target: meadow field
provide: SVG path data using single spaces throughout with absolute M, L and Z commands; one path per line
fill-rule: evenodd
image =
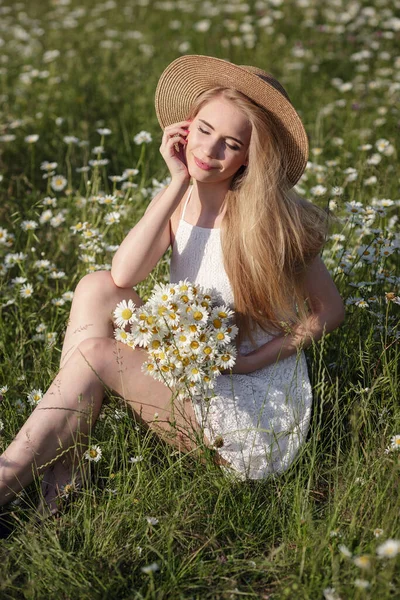
M 400 118 L 400 0 L 204 0 L 107 0 L 99 3 L 92 0 L 0 0 L 0 449 L 4 451 L 58 371 L 62 341 L 76 283 L 87 273 L 108 268 L 119 243 L 141 216 L 154 194 L 168 182 L 166 166 L 159 152 L 161 133 L 154 110 L 154 93 L 160 72 L 175 58 L 184 54 L 206 54 L 263 68 L 282 81 L 303 120 L 310 142 L 310 160 L 296 190 L 331 213 L 330 228 L 322 256 L 346 304 L 346 318 L 342 326 L 305 351 L 315 399 L 309 435 L 294 463 L 286 472 L 261 481 L 243 482 L 228 478 L 207 454 L 205 462 L 176 451 L 137 425 L 127 407 L 110 395 L 93 432 L 91 443 L 96 448 L 88 486 L 67 498 L 61 516 L 38 523 L 35 516 L 39 485 L 36 481 L 7 508 L 14 524 L 11 536 L 0 541 L 0 599 L 117 600 L 171 599 L 175 600 L 304 599 L 327 600 L 400 598 L 400 560 L 399 247 L 400 171 L 398 157 Z M 156 282 L 168 282 L 170 249 L 147 279 L 135 288 L 147 300 Z

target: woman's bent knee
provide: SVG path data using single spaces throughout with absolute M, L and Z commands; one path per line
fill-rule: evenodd
M 104 294 L 110 294 L 115 293 L 117 287 L 114 282 L 109 271 L 97 271 L 85 275 L 78 283 L 76 290 L 76 294 L 93 295 L 97 295 L 97 297 Z
M 87 338 L 80 342 L 74 353 L 77 357 L 82 357 L 87 364 L 92 370 L 100 375 L 109 363 L 115 344 L 113 339 L 105 337 L 94 337 L 92 338 Z

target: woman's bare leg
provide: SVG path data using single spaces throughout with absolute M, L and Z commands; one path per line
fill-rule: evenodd
M 60 363 L 61 369 L 78 345 L 86 339 L 97 337 L 108 337 L 113 338 L 112 314 L 119 301 L 131 299 L 137 307 L 143 305 L 143 301 L 132 288 L 120 288 L 116 286 L 109 271 L 98 271 L 82 277 L 75 290 L 73 301 L 64 338 Z M 79 446 L 75 445 L 72 451 L 64 455 L 44 472 L 42 486 L 43 501 L 39 505 L 40 512 L 47 512 L 47 508 L 56 511 L 58 491 L 59 487 L 77 477 L 82 479 L 82 469 L 78 469 L 80 458 Z
M 68 324 L 64 339 L 60 363 L 61 369 L 76 347 L 87 338 L 108 337 L 113 338 L 112 314 L 119 301 L 131 299 L 137 307 L 143 305 L 143 301 L 132 288 L 120 288 L 116 286 L 109 271 L 99 271 L 83 276 L 76 288 L 69 317 Z
M 141 366 L 147 355 L 147 351 L 140 349 L 132 349 L 109 338 L 87 338 L 80 343 L 58 374 L 45 395 L 0 459 L 0 505 L 5 504 L 11 500 L 14 494 L 32 481 L 35 473 L 40 472 L 63 451 L 71 447 L 80 435 L 86 438 L 101 409 L 105 386 L 125 398 L 137 415 L 159 433 L 164 431 L 166 436 L 181 431 L 181 437 L 175 435 L 168 441 L 187 450 L 198 446 L 196 438 L 201 441 L 201 433 L 196 421 L 191 402 L 187 402 L 171 405 L 171 392 L 167 386 L 142 373 Z

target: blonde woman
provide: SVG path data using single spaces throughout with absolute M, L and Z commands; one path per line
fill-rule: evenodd
M 203 444 L 213 448 L 222 467 L 241 478 L 259 479 L 286 469 L 293 461 L 307 434 L 313 398 L 303 349 L 340 325 L 344 318 L 344 305 L 320 255 L 327 229 L 326 213 L 292 191 L 307 165 L 308 151 L 307 133 L 284 88 L 270 74 L 254 67 L 238 66 L 216 58 L 204 56 L 182 56 L 169 65 L 160 78 L 156 92 L 156 111 L 163 133 L 160 151 L 170 172 L 171 183 L 154 197 L 141 220 L 129 232 L 113 258 L 111 272 L 98 272 L 85 276 L 77 285 L 64 342 L 59 373 L 10 446 L 0 458 L 0 505 L 6 504 L 39 473 L 44 472 L 44 495 L 49 511 L 57 511 L 57 493 L 70 480 L 73 461 L 71 452 L 64 453 L 79 438 L 81 456 L 86 438 L 101 409 L 105 387 L 122 396 L 139 418 L 171 443 L 187 451 Z M 207 404 L 199 397 L 189 398 L 173 411 L 170 388 L 140 372 L 147 352 L 140 348 L 132 349 L 114 340 L 112 314 L 118 301 L 132 299 L 137 306 L 143 304 L 133 287 L 145 279 L 171 245 L 172 249 L 170 280 L 174 283 L 184 278 L 213 289 L 216 295 L 235 310 L 239 334 L 237 340 L 238 354 L 235 366 L 217 378 L 214 398 Z

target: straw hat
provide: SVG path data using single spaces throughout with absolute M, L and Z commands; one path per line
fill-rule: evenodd
M 155 95 L 155 106 L 157 117 L 162 129 L 169 125 L 186 119 L 193 101 L 203 92 L 214 87 L 231 87 L 243 93 L 268 111 L 273 117 L 280 128 L 282 138 L 288 154 L 288 178 L 292 186 L 296 184 L 305 170 L 308 158 L 309 147 L 307 135 L 301 120 L 282 85 L 270 74 L 256 67 L 234 64 L 222 59 L 199 55 L 184 55 L 173 61 L 163 72 L 158 82 Z

